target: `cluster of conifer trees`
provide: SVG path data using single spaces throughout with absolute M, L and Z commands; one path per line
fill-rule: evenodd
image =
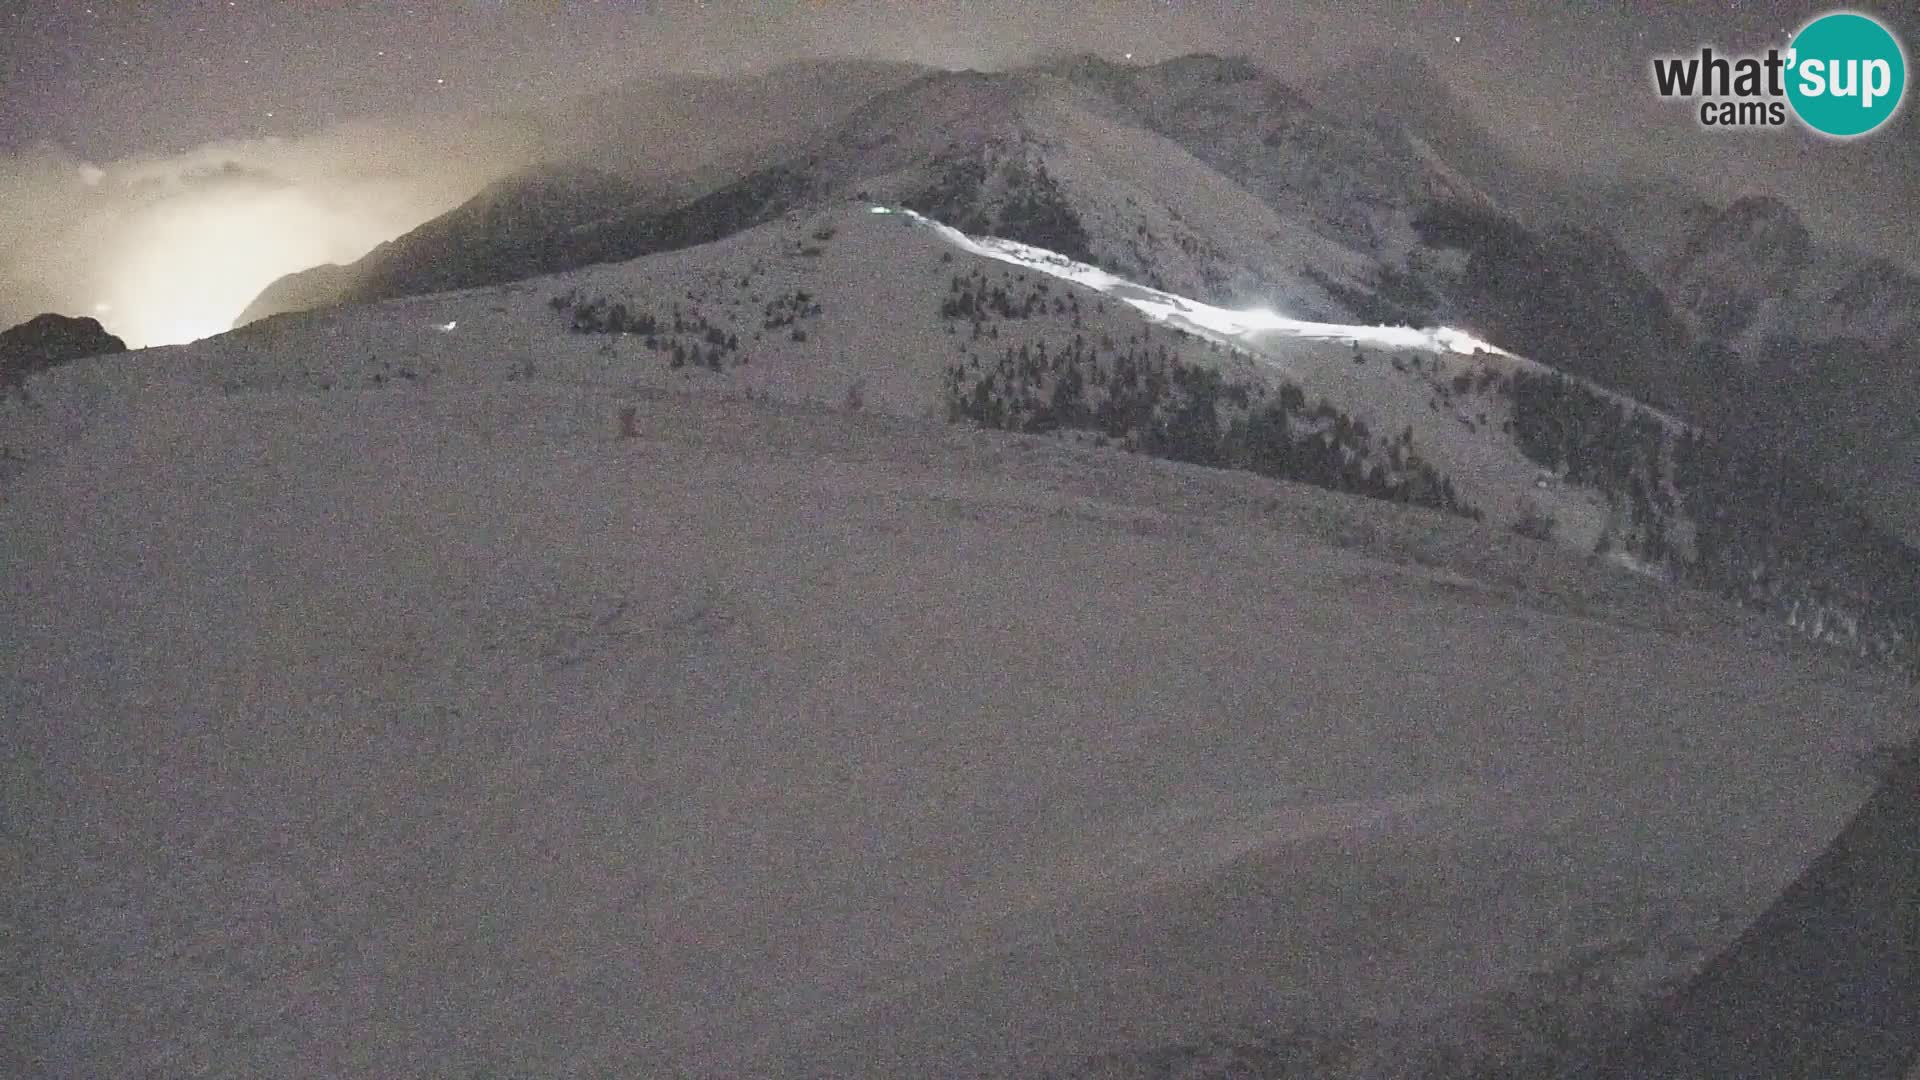
M 1828 490 L 1790 459 L 1752 447 L 1736 448 L 1695 428 L 1670 429 L 1659 417 L 1558 373 L 1520 372 L 1503 382 L 1513 404 L 1513 435 L 1528 458 L 1579 483 L 1596 486 L 1627 508 L 1634 554 L 1673 567 L 1684 582 L 1792 620 L 1820 638 L 1920 673 L 1920 557 Z M 1676 540 L 1683 526 L 1689 531 L 1690 545 Z
M 1481 513 L 1461 500 L 1451 481 L 1413 451 L 1411 429 L 1383 442 L 1361 422 L 1323 401 L 1310 406 L 1298 385 L 1283 384 L 1276 389 L 1227 381 L 1219 372 L 1182 361 L 1145 331 L 1124 343 L 1075 334 L 1067 344 L 1049 350 L 1045 342 L 1008 346 L 995 358 L 967 349 L 945 370 L 945 397 L 949 418 L 1020 432 L 1083 431 L 1139 453 L 1210 466 L 1240 469 L 1335 490 L 1438 509 L 1478 519 Z M 959 318 L 977 308 L 970 302 L 948 317 Z
M 728 366 L 742 366 L 749 361 L 740 351 L 738 335 L 715 324 L 696 309 L 685 313 L 677 303 L 664 319 L 647 310 L 629 307 L 624 301 L 608 301 L 605 297 L 586 299 L 573 292 L 554 297 L 549 305 L 553 310 L 570 316 L 569 329 L 574 333 L 637 336 L 646 349 L 661 354 L 670 368 L 703 367 L 718 373 Z
M 1029 163 L 1016 152 L 990 146 L 985 153 L 960 154 L 939 162 L 935 180 L 902 200 L 904 206 L 969 234 L 1002 237 L 1045 248 L 1081 262 L 1094 263 L 1090 237 L 1043 163 Z

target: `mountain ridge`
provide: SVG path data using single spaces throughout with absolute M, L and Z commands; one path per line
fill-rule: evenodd
M 1462 325 L 1478 336 L 1718 433 L 1743 453 L 1771 459 L 1780 445 L 1805 455 L 1808 471 L 1909 538 L 1920 537 L 1920 485 L 1901 465 L 1920 458 L 1920 437 L 1901 439 L 1901 411 L 1920 400 L 1920 381 L 1901 369 L 1904 288 L 1814 240 L 1788 205 L 1763 195 L 1719 208 L 1658 185 L 1618 187 L 1618 200 L 1640 200 L 1646 219 L 1685 225 L 1655 246 L 1646 233 L 1607 232 L 1623 202 L 1575 213 L 1577 185 L 1526 168 L 1449 105 L 1443 76 L 1419 59 L 1387 53 L 1302 89 L 1239 57 L 1198 54 L 1151 65 L 1122 65 L 1081 53 L 1002 73 L 889 70 L 878 93 L 848 95 L 833 123 L 694 198 L 634 202 L 621 190 L 586 211 L 564 197 L 519 240 L 477 204 L 376 252 L 358 269 L 323 272 L 313 286 L 352 282 L 336 302 L 373 302 L 444 288 L 466 288 L 696 246 L 854 198 L 895 202 L 972 233 L 1026 241 L 1154 287 L 1226 307 L 1265 307 L 1320 321 Z M 1425 99 L 1400 115 L 1378 112 L 1372 102 L 1406 94 Z M 1878 339 L 1845 336 L 1869 314 Z M 1389 76 L 1361 85 L 1366 63 Z
M 323 318 L 279 316 L 230 335 L 196 359 L 226 373 L 204 376 L 225 389 L 376 387 L 398 380 L 525 378 L 537 368 L 676 386 L 688 382 L 792 401 L 858 399 L 867 409 L 1103 443 L 1481 518 L 1649 577 L 1718 592 L 1853 653 L 1910 668 L 1920 646 L 1920 618 L 1902 598 L 1920 594 L 1920 555 L 1889 541 L 1781 458 L 1708 437 L 1696 426 L 1547 365 L 1379 327 L 1299 327 L 1260 310 L 1217 307 L 1008 240 L 979 238 L 856 198 L 686 248 L 507 285 L 342 309 Z M 274 373 L 272 357 L 310 350 L 347 361 Z M 487 342 L 491 372 L 459 358 L 472 340 Z M 314 333 L 328 325 L 352 326 L 360 347 Z M 370 328 L 381 318 L 405 318 L 397 339 Z

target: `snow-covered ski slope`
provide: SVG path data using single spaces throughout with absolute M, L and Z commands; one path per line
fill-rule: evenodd
M 1501 429 L 1510 415 L 1510 402 L 1475 388 L 1457 401 L 1448 388 L 1457 376 L 1525 369 L 1542 375 L 1554 369 L 1481 340 L 1459 328 L 1333 323 L 1296 319 L 1265 308 L 1229 309 L 1140 284 L 1050 250 L 1003 238 L 972 236 L 909 209 L 873 205 L 869 215 L 901 215 L 969 254 L 1045 274 L 1119 300 L 1149 319 L 1224 346 L 1265 373 L 1292 381 L 1380 431 L 1413 431 L 1417 446 L 1450 476 L 1471 503 L 1502 523 L 1540 512 L 1556 520 L 1556 539 L 1568 546 L 1590 552 L 1617 522 L 1617 509 L 1592 488 L 1546 480 Z M 1686 425 L 1668 414 L 1586 380 L 1573 378 L 1593 392 L 1650 416 L 1675 433 Z M 1659 577 L 1667 571 L 1639 562 L 1616 544 L 1607 561 L 1623 569 Z M 1353 362 L 1362 349 L 1380 351 L 1385 357 L 1369 370 Z M 1424 363 L 1405 364 L 1408 354 L 1432 357 Z M 1202 353 L 1197 362 L 1218 365 Z
M 404 387 L 524 378 L 767 396 L 788 401 L 838 402 L 857 385 L 867 409 L 914 417 L 943 415 L 940 375 L 965 352 L 990 361 L 1005 349 L 1063 347 L 1076 335 L 1122 343 L 1154 327 L 1155 344 L 1186 363 L 1216 367 L 1236 382 L 1289 380 L 1387 437 L 1410 430 L 1413 449 L 1451 478 L 1465 500 L 1499 524 L 1541 509 L 1555 516 L 1563 543 L 1589 552 L 1608 526 L 1610 509 L 1596 493 L 1568 483 L 1541 488 L 1540 472 L 1502 432 L 1510 404 L 1495 390 L 1452 391 L 1454 379 L 1532 363 L 1488 347 L 1460 330 L 1317 323 L 1258 309 L 1230 310 L 1126 280 L 1043 249 L 989 237 L 969 236 L 908 211 L 856 203 L 776 222 L 709 245 L 502 286 L 273 319 L 187 347 L 151 350 L 40 387 L 48 408 L 18 416 L 8 443 L 16 450 L 44 440 L 47 418 L 66 414 L 68 428 L 83 422 L 98 394 L 151 395 L 183 379 L 214 392 Z M 667 345 L 650 352 L 639 335 L 574 335 L 546 301 L 568 293 L 668 319 L 675 309 L 741 343 L 722 372 L 667 367 Z M 1045 311 L 996 325 L 991 343 L 971 343 L 939 315 L 952 275 L 980 269 L 1011 293 L 1025 290 L 1016 277 L 1046 275 L 1108 308 L 1068 317 Z M 806 294 L 810 313 L 791 326 L 768 326 L 782 299 Z M 97 388 L 62 403 L 83 385 Z M 677 339 L 701 346 L 700 334 Z
M 103 419 L 16 478 L 0 511 L 0 709 L 8 887 L 0 897 L 0 959 L 17 978 L 0 1069 L 9 1076 L 784 1076 L 1112 1075 L 1096 1055 L 1149 1062 L 1163 1046 L 1259 1060 L 1339 1044 L 1353 1056 L 1317 1075 L 1383 1077 L 1464 1046 L 1467 1063 L 1508 1063 L 1608 1018 L 1730 936 L 1829 839 L 1869 789 L 1857 761 L 1907 728 L 1900 690 L 1806 654 L 1763 656 L 1709 600 L 1672 596 L 1471 524 L 1214 470 L 891 418 L 545 382 L 170 396 L 103 404 Z M 621 409 L 635 408 L 639 438 L 618 438 Z
M 504 287 L 273 320 L 197 345 L 84 361 L 36 377 L 0 410 L 8 473 L 0 502 L 0 790 L 6 793 L 0 968 L 16 974 L 0 1075 L 592 1075 L 735 1076 L 1108 1075 L 1177 1047 L 1271 1063 L 1313 1045 L 1351 1048 L 1320 1076 L 1393 1076 L 1455 1048 L 1490 1071 L 1627 1007 L 1731 935 L 1826 843 L 1870 788 L 1859 761 L 1912 730 L 1907 690 L 1832 662 L 1710 598 L 1664 590 L 1492 528 L 1263 479 L 916 418 L 961 333 L 937 317 L 942 292 L 976 257 L 861 206 L 696 249 Z M 752 363 L 674 371 L 637 336 L 571 334 L 549 301 L 569 290 L 713 321 Z M 1352 401 L 1401 401 L 1423 375 L 1303 337 L 1273 352 Z M 1197 363 L 1253 364 L 1088 296 L 1082 334 L 1145 335 Z M 1074 332 L 1068 320 L 999 322 L 995 351 Z M 769 330 L 765 313 L 799 290 L 821 313 Z M 864 412 L 842 397 L 865 379 Z
M 1266 309 L 1230 310 L 1142 285 L 1045 249 L 1003 238 L 974 237 L 911 210 L 875 206 L 869 212 L 879 214 L 898 212 L 932 229 L 955 246 L 970 253 L 1043 272 L 1118 298 L 1155 320 L 1207 336 L 1249 346 L 1269 336 L 1327 341 L 1394 349 L 1416 349 L 1470 355 L 1482 352 L 1512 358 L 1511 354 L 1458 329 L 1449 327 L 1425 328 L 1314 322 L 1291 318 Z
M 875 206 L 868 211 L 875 214 L 900 214 L 931 229 L 954 246 L 980 256 L 1031 269 L 1116 297 L 1155 320 L 1271 358 L 1275 346 L 1283 348 L 1287 340 L 1322 341 L 1392 350 L 1414 350 L 1524 366 L 1540 373 L 1552 368 L 1479 339 L 1466 330 L 1444 326 L 1419 328 L 1401 325 L 1316 322 L 1289 317 L 1267 308 L 1228 309 L 1140 284 L 1044 248 L 998 237 L 974 237 L 909 209 Z M 1643 411 L 1676 431 L 1685 425 L 1669 414 L 1577 376 L 1567 376 L 1599 394 Z

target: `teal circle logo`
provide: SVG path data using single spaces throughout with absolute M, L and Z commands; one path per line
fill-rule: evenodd
M 1900 43 L 1888 29 L 1872 17 L 1842 11 L 1817 18 L 1800 30 L 1790 45 L 1787 95 L 1796 114 L 1810 127 L 1831 137 L 1850 138 L 1871 132 L 1890 120 L 1899 108 L 1906 86 L 1906 58 Z

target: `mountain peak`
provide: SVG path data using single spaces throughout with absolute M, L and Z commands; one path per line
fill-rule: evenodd
M 1207 53 L 1193 53 L 1169 59 L 1153 66 L 1153 70 L 1171 78 L 1201 79 L 1217 82 L 1236 82 L 1254 80 L 1263 77 L 1264 71 L 1252 61 L 1244 56 Z
M 1748 239 L 1775 230 L 1804 231 L 1804 225 L 1798 213 L 1785 201 L 1771 194 L 1747 194 L 1735 199 L 1719 217 L 1718 227 Z
M 1740 251 L 1778 267 L 1797 269 L 1810 256 L 1811 234 L 1799 214 L 1784 200 L 1769 194 L 1747 194 L 1737 199 L 1724 210 L 1706 220 L 1688 248 L 1687 257 L 1698 257 L 1704 253 L 1719 251 Z
M 1447 82 L 1439 67 L 1423 54 L 1404 48 L 1378 47 L 1360 51 L 1316 82 L 1316 96 L 1324 98 L 1327 105 L 1337 108 L 1355 101 L 1370 102 L 1383 101 L 1388 94 L 1398 100 L 1401 109 L 1429 113 L 1438 108 L 1459 107 L 1459 96 Z
M 1109 88 L 1145 76 L 1158 83 L 1191 86 L 1211 84 L 1248 82 L 1270 77 L 1269 73 L 1245 56 L 1200 52 L 1185 54 L 1150 64 L 1116 61 L 1092 51 L 1061 55 L 1034 65 L 1030 70 L 1101 88 Z
M 1724 210 L 1703 220 L 1682 250 L 1669 277 L 1674 298 L 1708 335 L 1730 341 L 1766 332 L 1768 306 L 1794 290 L 1814 257 L 1811 233 L 1790 205 L 1769 194 L 1744 195 Z

